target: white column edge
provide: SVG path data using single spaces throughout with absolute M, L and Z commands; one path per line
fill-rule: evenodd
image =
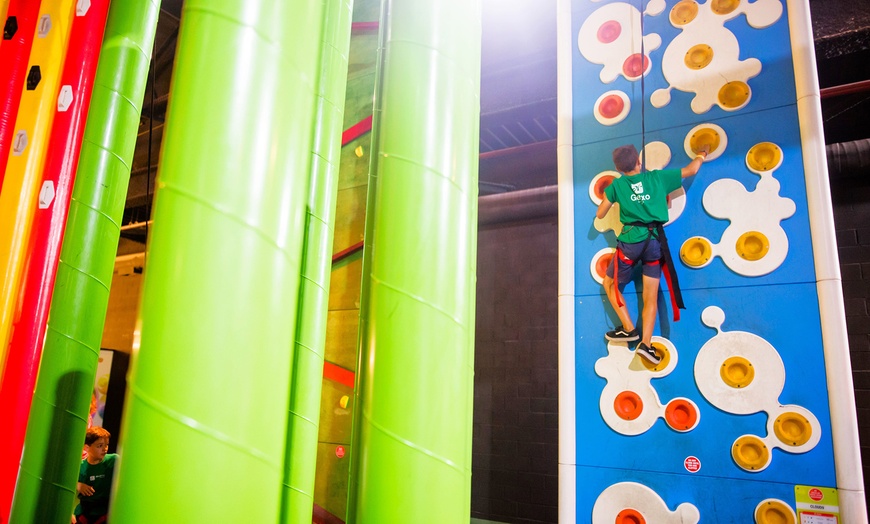
M 837 488 L 839 492 L 842 522 L 866 524 L 868 519 L 865 501 L 853 383 L 840 271 L 826 158 L 814 45 L 808 0 L 787 0 L 790 32 L 795 74 L 797 105 L 806 182 L 807 197 L 819 302 L 823 346 L 826 365 Z
M 574 242 L 573 138 L 572 81 L 572 59 L 571 0 L 557 0 L 557 103 L 558 127 L 557 144 L 558 178 L 559 278 L 558 287 L 559 389 L 559 458 L 558 521 L 562 524 L 572 524 L 576 523 L 576 394 L 575 379 Z

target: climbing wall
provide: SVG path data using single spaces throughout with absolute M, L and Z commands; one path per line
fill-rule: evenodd
M 561 456 L 574 478 L 576 522 L 611 523 L 798 522 L 797 486 L 837 488 L 819 297 L 807 189 L 807 125 L 800 117 L 797 89 L 805 74 L 794 66 L 788 9 L 806 9 L 805 3 L 777 0 L 575 1 L 562 11 L 570 14 L 570 42 L 562 32 L 561 95 L 570 90 L 570 104 L 562 104 L 562 118 L 570 117 L 569 137 L 570 161 L 562 161 L 561 203 L 571 202 L 573 236 L 560 246 L 571 251 L 569 269 L 573 279 L 569 307 L 574 336 L 561 344 L 571 351 L 574 390 L 569 393 L 575 432 Z M 697 176 L 683 181 L 683 188 L 669 195 L 669 222 L 666 229 L 686 305 L 677 323 L 666 290 L 659 297 L 659 314 L 653 342 L 664 360 L 655 366 L 633 355 L 634 343 L 606 342 L 603 333 L 619 323 L 600 286 L 604 270 L 612 257 L 620 225 L 617 205 L 601 220 L 594 218 L 605 187 L 616 177 L 610 152 L 623 144 L 634 144 L 642 153 L 646 169 L 683 168 L 705 144 L 712 150 Z M 629 310 L 640 326 L 639 277 L 623 291 Z M 817 503 L 832 515 L 838 510 L 831 498 Z
M 363 239 L 370 153 L 372 108 L 377 54 L 379 2 L 368 0 L 355 0 L 354 7 L 348 73 L 337 203 L 326 343 L 314 502 L 331 515 L 345 521 L 350 451 L 353 389 L 357 359 L 357 344 Z

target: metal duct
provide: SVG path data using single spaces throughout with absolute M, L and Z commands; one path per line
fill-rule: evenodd
M 479 197 L 479 212 L 478 225 L 482 226 L 508 222 L 548 217 L 555 217 L 557 213 L 557 185 L 542 187 L 484 196 Z
M 826 152 L 829 175 L 830 180 L 835 180 L 859 176 L 870 169 L 870 139 L 863 139 L 855 141 L 826 145 Z
M 557 186 L 544 186 L 537 188 L 483 196 L 479 197 L 479 227 L 501 223 L 557 216 Z M 826 150 L 829 178 L 834 181 L 861 176 L 870 170 L 870 139 L 863 139 L 854 141 L 827 145 Z

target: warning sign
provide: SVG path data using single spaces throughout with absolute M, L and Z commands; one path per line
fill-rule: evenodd
M 701 468 L 701 463 L 698 457 L 690 456 L 685 459 L 684 464 L 685 469 L 690 473 L 694 473 L 698 472 Z
M 838 494 L 836 488 L 817 487 L 796 485 L 795 490 L 796 507 L 800 524 L 840 524 Z

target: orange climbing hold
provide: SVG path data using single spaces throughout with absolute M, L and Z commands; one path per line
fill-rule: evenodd
M 633 391 L 627 391 L 622 392 L 617 395 L 614 401 L 614 409 L 617 415 L 624 420 L 633 420 L 639 417 L 639 416 L 643 410 L 643 403 L 640 397 Z
M 665 419 L 668 425 L 673 429 L 677 431 L 687 431 L 695 427 L 698 421 L 698 413 L 696 407 L 690 402 L 685 399 L 675 399 L 668 403 L 665 412 Z
M 646 524 L 646 521 L 642 514 L 636 510 L 630 508 L 626 508 L 621 511 L 616 517 L 615 524 Z

